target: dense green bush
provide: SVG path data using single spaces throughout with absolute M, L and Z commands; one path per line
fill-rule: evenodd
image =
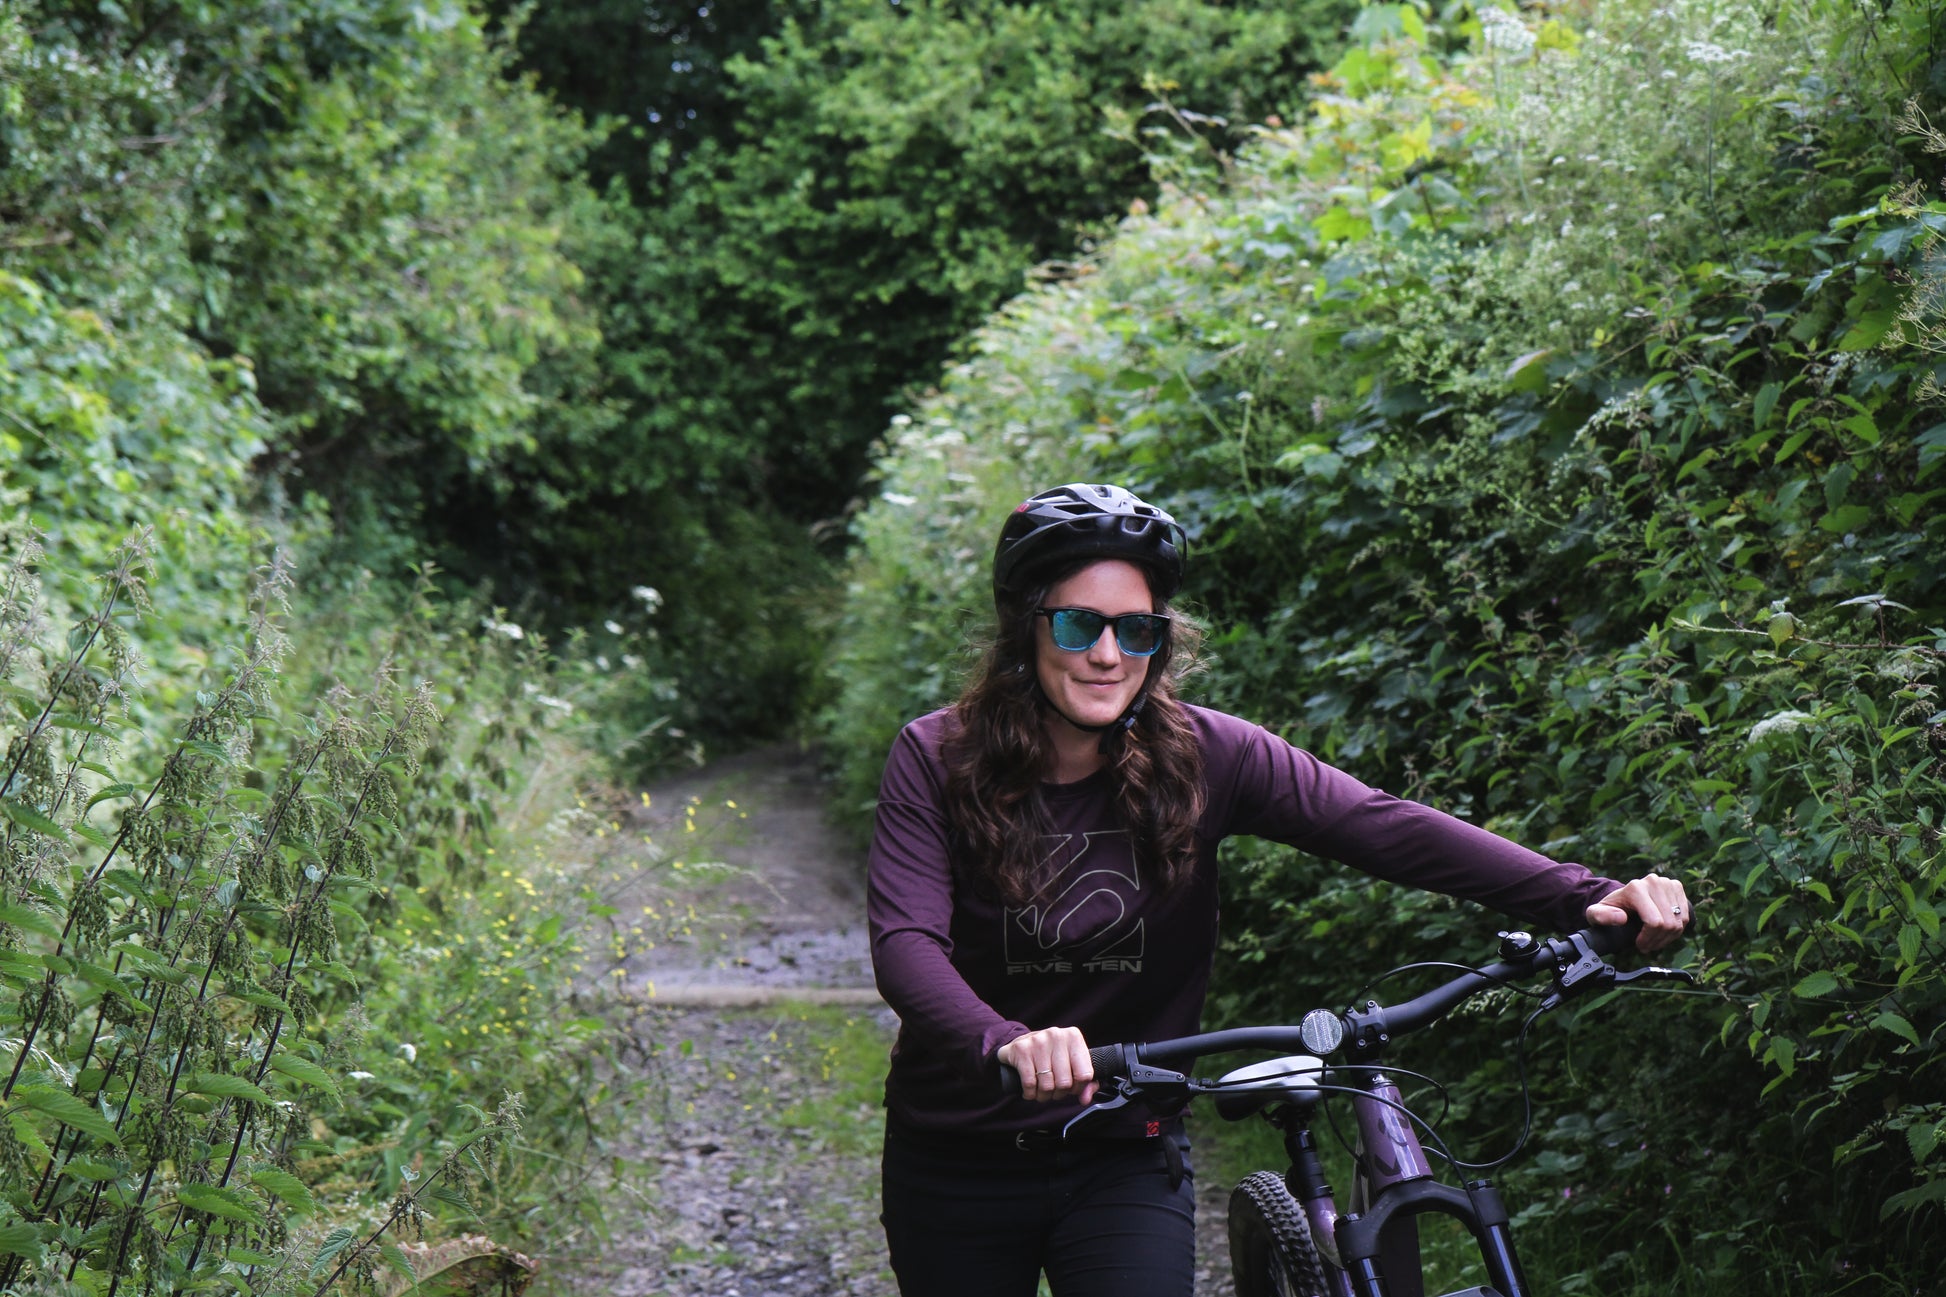
M 145 586 L 154 557 L 146 532 L 130 542 L 70 634 L 50 622 L 39 546 L 16 539 L 0 614 L 9 742 L 0 811 L 6 820 L 0 892 L 0 975 L 11 992 L 0 1012 L 5 1193 L 0 1194 L 0 1285 L 38 1275 L 44 1291 L 113 1291 L 124 1282 L 177 1291 L 240 1274 L 258 1291 L 325 1292 L 342 1276 L 407 1267 L 398 1245 L 445 1218 L 533 1247 L 600 1221 L 599 1183 L 581 1159 L 606 1153 L 607 1027 L 575 1008 L 575 986 L 587 987 L 608 862 L 574 809 L 532 823 L 563 790 L 533 787 L 532 749 L 576 706 L 540 687 L 558 678 L 533 642 L 496 617 L 475 635 L 423 585 L 395 625 L 374 635 L 368 610 L 355 608 L 288 634 L 289 564 L 273 557 L 213 644 L 199 689 L 168 707 L 130 705 L 149 691 L 139 645 L 182 629 Z
M 1523 1190 L 1549 1243 L 1548 1269 L 1583 1284 L 1715 1292 L 1821 1286 L 1868 1273 L 1931 1281 L 1946 1182 L 1936 1090 L 1945 992 L 1938 931 L 1946 597 L 1938 575 L 1941 426 L 1922 397 L 1933 363 L 1918 343 L 1945 206 L 1911 187 L 1919 154 L 1899 104 L 1933 85 L 1931 14 L 1915 6 L 1862 14 L 1810 3 L 1760 18 L 1698 5 L 1614 6 L 1586 16 L 1370 8 L 1301 126 L 1270 130 L 1224 174 L 1184 172 L 1155 216 L 1131 218 L 1084 278 L 1027 298 L 989 331 L 987 367 L 953 374 L 912 426 L 952 428 L 952 448 L 909 435 L 884 464 L 886 495 L 866 512 L 833 730 L 861 798 L 899 718 L 944 695 L 957 619 L 982 604 L 986 533 L 1027 476 L 1121 478 L 1170 506 L 1191 528 L 1192 587 L 1215 627 L 1202 697 L 1261 719 L 1367 779 L 1623 877 L 1657 866 L 1686 878 L 1705 918 L 1693 951 L 1710 994 L 1616 1007 L 1571 1035 L 1572 1082 L 1559 1054 L 1537 1075 L 1560 1108 L 1608 1115 L 1556 1125 Z M 1479 953 L 1491 923 L 1267 848 L 1239 845 L 1227 870 L 1225 1015 L 1268 1014 L 1334 998 L 1407 956 Z M 1465 1023 L 1442 1035 L 1437 1072 L 1474 1075 L 1456 1099 L 1469 1133 L 1492 1147 L 1509 1133 L 1507 1030 Z M 1048 395 L 1023 430 L 1016 390 L 988 391 L 991 372 Z
M 269 424 L 261 451 L 293 494 L 320 493 L 355 559 L 397 575 L 422 549 L 422 514 L 470 491 L 491 493 L 508 456 L 545 435 L 600 426 L 608 416 L 588 366 L 600 337 L 569 250 L 600 239 L 606 215 L 577 174 L 590 134 L 509 69 L 504 47 L 465 4 L 320 3 L 93 6 L 41 0 L 9 7 L 0 29 L 7 92 L 0 102 L 1 267 L 36 279 L 124 335 L 177 336 L 217 357 L 249 364 Z
M 626 663 L 559 663 L 502 612 L 442 598 L 434 585 L 327 563 L 332 517 L 253 469 L 302 430 L 419 435 L 482 458 L 544 416 L 523 377 L 584 344 L 544 201 L 510 183 L 573 163 L 556 156 L 496 177 L 489 146 L 552 147 L 577 139 L 538 99 L 503 87 L 502 67 L 464 14 L 184 9 L 79 11 L 11 6 L 0 29 L 0 704 L 0 1287 L 55 1293 L 226 1286 L 306 1292 L 398 1262 L 402 1227 L 459 1225 L 537 1248 L 599 1224 L 611 1069 L 601 1066 L 612 1036 L 575 1001 L 593 978 L 587 925 L 602 921 L 605 860 L 569 795 L 593 763 L 577 746 Z M 394 535 L 389 552 L 360 554 L 382 571 L 418 549 Z M 222 337 L 247 319 L 263 364 Z
M 523 58 L 561 98 L 613 128 L 590 161 L 592 178 L 630 201 L 626 235 L 592 241 L 584 264 L 603 303 L 605 395 L 622 404 L 622 421 L 593 438 L 567 428 L 523 458 L 469 569 L 600 616 L 645 580 L 663 596 L 656 657 L 679 691 L 640 710 L 637 725 L 740 738 L 771 733 L 803 707 L 842 521 L 896 393 L 931 373 L 1039 259 L 1070 256 L 1083 236 L 1153 188 L 1139 134 L 1161 87 L 1201 112 L 1253 117 L 1281 106 L 1338 35 L 1341 0 L 1297 6 L 1145 0 L 1140 3 L 845 2 L 727 6 L 594 6 L 536 14 L 518 36 Z

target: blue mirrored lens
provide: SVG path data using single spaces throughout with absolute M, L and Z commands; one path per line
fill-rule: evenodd
M 1062 651 L 1083 652 L 1096 643 L 1105 627 L 1114 625 L 1117 646 L 1124 655 L 1140 657 L 1150 656 L 1159 650 L 1169 619 L 1158 615 L 1138 613 L 1112 617 L 1085 609 L 1042 610 L 1049 618 L 1053 641 Z

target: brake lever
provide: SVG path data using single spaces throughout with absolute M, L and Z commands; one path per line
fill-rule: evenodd
M 1574 940 L 1575 957 L 1558 965 L 1555 979 L 1550 990 L 1540 1001 L 1542 1012 L 1551 1011 L 1570 997 L 1594 986 L 1609 988 L 1620 987 L 1645 978 L 1653 980 L 1678 980 L 1694 985 L 1698 979 L 1690 971 L 1659 966 L 1650 966 L 1626 972 L 1619 972 L 1591 949 L 1577 936 Z
M 1190 1080 L 1185 1074 L 1137 1062 L 1131 1067 L 1129 1075 L 1115 1078 L 1113 1082 L 1115 1093 L 1113 1097 L 1093 1103 L 1069 1120 L 1062 1128 L 1061 1137 L 1065 1140 L 1079 1124 L 1092 1118 L 1127 1106 L 1133 1099 L 1157 1087 L 1175 1085 L 1187 1086 Z
M 1643 968 L 1626 972 L 1618 972 L 1612 980 L 1613 985 L 1620 986 L 1642 979 L 1680 981 L 1694 986 L 1698 981 L 1697 975 L 1688 970 L 1657 966 L 1648 966 Z
M 1118 1092 L 1113 1098 L 1091 1104 L 1064 1124 L 1060 1136 L 1064 1141 L 1082 1123 L 1098 1115 L 1107 1113 L 1126 1106 L 1131 1101 L 1127 1092 Z

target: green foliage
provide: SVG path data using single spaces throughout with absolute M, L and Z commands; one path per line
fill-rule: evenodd
M 585 1141 L 608 1084 L 595 1074 L 606 1029 L 567 1008 L 595 895 L 572 862 L 572 834 L 551 840 L 549 904 L 530 880 L 492 867 L 500 807 L 519 791 L 519 757 L 571 704 L 528 686 L 549 674 L 537 649 L 505 635 L 458 636 L 426 586 L 391 633 L 359 643 L 309 629 L 304 642 L 331 645 L 323 656 L 293 656 L 282 610 L 291 575 L 282 557 L 272 560 L 210 656 L 209 675 L 166 732 L 153 710 L 137 728 L 129 700 L 144 691 L 140 640 L 153 633 L 147 537 L 134 539 L 70 634 L 50 631 L 38 546 L 21 546 L 6 573 L 0 644 L 9 714 L 0 909 L 6 1184 L 0 1208 L 19 1237 L 0 1283 L 70 1271 L 112 1290 L 127 1279 L 176 1290 L 240 1266 L 258 1290 L 320 1292 L 381 1262 L 388 1232 L 425 1228 L 435 1210 L 511 1232 L 537 1203 L 560 1203 L 558 1159 Z M 524 1119 L 539 1160 L 516 1147 L 524 1106 L 512 1092 L 489 1114 L 473 1097 L 506 1089 L 534 1094 Z
M 504 48 L 464 4 L 382 4 L 78 6 L 51 1 L 9 7 L 0 37 L 7 92 L 1 100 L 0 265 L 36 278 L 120 333 L 186 338 L 213 355 L 251 364 L 272 428 L 265 447 L 292 493 L 323 491 L 354 554 L 396 575 L 418 554 L 410 534 L 424 512 L 493 487 L 507 456 L 565 428 L 588 436 L 608 419 L 589 366 L 600 336 L 568 249 L 598 237 L 606 212 L 577 177 L 592 135 L 510 71 Z
M 1140 4 L 846 3 L 715 7 L 706 15 L 655 5 L 539 13 L 521 32 L 522 56 L 560 96 L 614 128 L 591 167 L 630 203 L 624 236 L 611 228 L 584 245 L 589 280 L 603 295 L 604 392 L 625 410 L 615 427 L 558 430 L 518 464 L 497 512 L 508 522 L 476 545 L 464 569 L 604 617 L 632 585 L 649 583 L 664 596 L 656 660 L 678 695 L 640 708 L 638 727 L 737 737 L 764 734 L 804 709 L 809 662 L 833 587 L 826 561 L 891 402 L 904 385 L 928 381 L 955 344 L 1044 257 L 1068 255 L 1082 236 L 1152 186 L 1140 139 L 1144 109 L 1166 84 L 1188 105 L 1245 119 L 1275 110 L 1339 20 L 1338 0 L 1299 8 L 1152 0 Z
M 645 442 L 674 442 L 701 424 L 719 455 L 694 466 L 702 477 L 754 482 L 765 498 L 800 520 L 829 516 L 846 502 L 893 392 L 928 375 L 954 341 L 1018 286 L 1027 265 L 1069 250 L 1080 226 L 1110 218 L 1147 183 L 1143 155 L 1132 138 L 1103 130 L 1154 97 L 1144 79 L 1179 80 L 1194 107 L 1242 116 L 1271 111 L 1295 74 L 1312 63 L 1310 38 L 1293 15 L 1172 0 L 1135 5 L 888 4 L 857 0 L 787 16 L 757 57 L 730 61 L 738 117 L 735 146 L 702 142 L 667 182 L 665 203 L 645 213 L 644 256 L 634 259 L 630 301 L 653 307 L 633 318 L 621 344 L 639 357 Z
M 968 368 L 916 413 L 954 429 L 952 480 L 925 438 L 902 439 L 884 467 L 888 491 L 859 521 L 865 548 L 838 661 L 890 674 L 893 684 L 840 681 L 833 732 L 861 797 L 901 716 L 948 696 L 957 611 L 983 602 L 985 533 L 1020 489 L 1014 470 L 1125 481 L 1171 507 L 1192 531 L 1191 589 L 1215 626 L 1204 698 L 1263 720 L 1360 776 L 1621 878 L 1655 866 L 1684 876 L 1707 921 L 1695 949 L 1711 995 L 1606 1006 L 1539 1073 L 1548 1102 L 1601 1119 L 1562 1118 L 1516 1188 L 1563 1284 L 1665 1290 L 1677 1272 L 1712 1292 L 1819 1286 L 1842 1274 L 1919 1279 L 1938 1270 L 1943 1173 L 1935 1102 L 1946 979 L 1938 939 L 1946 602 L 1936 559 L 1942 545 L 1932 282 L 1946 209 L 1910 185 L 1925 104 L 1896 129 L 1900 101 L 1931 84 L 1932 15 L 1915 5 L 1862 16 L 1811 3 L 1752 17 L 1695 6 L 1615 6 L 1585 20 L 1373 6 L 1300 126 L 1268 131 L 1221 176 L 1183 170 L 1154 217 L 1132 217 L 1085 277 L 1026 297 L 988 331 L 989 365 L 1062 406 L 1022 429 L 1016 395 Z M 1477 954 L 1491 925 L 1436 898 L 1406 897 L 1278 850 L 1238 843 L 1225 874 L 1230 977 L 1217 1002 L 1223 1016 L 1271 1015 L 1331 1000 L 1404 958 Z M 1457 1118 L 1485 1152 L 1512 1137 L 1505 1025 L 1443 1031 L 1432 1072 L 1472 1078 L 1454 1094 Z

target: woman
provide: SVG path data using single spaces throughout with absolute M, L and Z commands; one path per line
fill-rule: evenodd
M 1447 815 L 1379 793 L 1246 721 L 1179 702 L 1174 684 L 1194 652 L 1194 630 L 1168 613 L 1182 576 L 1182 531 L 1168 515 L 1117 487 L 1074 483 L 1023 501 L 1004 523 L 992 567 L 998 631 L 979 672 L 955 706 L 908 724 L 887 760 L 871 853 L 868 907 L 877 984 L 902 1021 L 888 1076 L 883 1215 L 894 1270 L 907 1297 L 1031 1297 L 1043 1269 L 1057 1297 L 1188 1297 L 1193 1287 L 1193 1207 L 1180 1122 L 1122 1109 L 1091 1121 L 1073 1141 L 1058 1133 L 1096 1092 L 1087 1051 L 1092 1044 L 1171 1037 L 1196 1032 L 1216 942 L 1215 848 L 1233 832 L 1268 837 L 1390 879 L 1468 899 L 1563 930 L 1643 919 L 1642 949 L 1657 949 L 1681 933 L 1688 905 L 1676 880 L 1650 876 L 1622 886 L 1577 865 L 1554 862 Z M 998 1067 L 1017 1071 L 1023 1098 L 1003 1098 Z

